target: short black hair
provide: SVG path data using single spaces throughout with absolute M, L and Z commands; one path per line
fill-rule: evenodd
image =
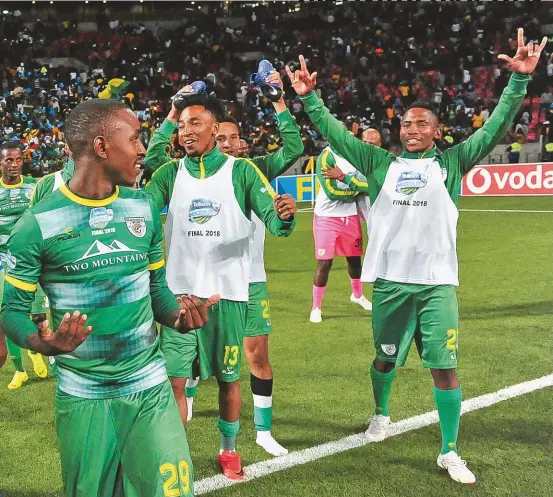
M 410 105 L 407 110 L 408 111 L 415 108 L 421 108 L 430 111 L 434 116 L 439 123 L 439 116 L 438 111 L 435 106 L 428 102 L 422 101 L 416 101 Z
M 209 95 L 204 104 L 204 108 L 214 116 L 217 122 L 222 122 L 222 120 L 226 115 L 226 113 L 222 102 L 213 96 Z
M 131 110 L 125 104 L 117 100 L 89 99 L 77 105 L 70 113 L 65 123 L 65 138 L 70 150 L 75 158 L 88 154 L 92 154 L 93 138 L 97 136 L 106 134 L 114 124 L 114 117 L 116 113 L 122 110 Z
M 1 145 L 0 149 L 0 153 L 4 156 L 4 151 L 13 150 L 19 150 L 22 154 L 23 152 L 23 148 L 21 144 L 18 142 L 13 141 L 9 142 L 6 142 Z
M 235 125 L 239 130 L 240 128 L 238 121 L 233 117 L 234 116 L 229 115 L 225 115 L 217 122 L 222 123 L 231 123 Z

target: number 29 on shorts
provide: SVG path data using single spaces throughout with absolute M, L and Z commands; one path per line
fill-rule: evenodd
M 160 466 L 159 471 L 164 476 L 168 476 L 163 485 L 164 495 L 166 497 L 180 497 L 189 495 L 191 490 L 189 464 L 185 461 L 180 461 L 178 464 L 178 470 L 174 464 L 166 463 Z

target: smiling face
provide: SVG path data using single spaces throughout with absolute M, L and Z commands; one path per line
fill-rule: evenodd
M 178 124 L 178 128 L 179 144 L 184 147 L 187 155 L 191 157 L 197 157 L 209 152 L 215 147 L 215 139 L 218 129 L 218 124 L 214 115 L 207 111 L 203 105 L 194 105 L 186 108 L 181 114 Z
M 222 152 L 236 157 L 240 155 L 240 142 L 241 142 L 237 126 L 231 122 L 220 122 L 218 128 L 215 140 L 220 151 Z
M 99 155 L 104 155 L 107 171 L 117 185 L 129 186 L 133 186 L 141 170 L 146 151 L 140 139 L 140 123 L 135 114 L 128 109 L 118 110 L 114 118 L 114 123 L 111 125 L 106 137 L 96 137 L 94 145 L 98 150 Z M 103 150 L 102 149 L 102 140 L 104 141 Z
M 408 152 L 423 152 L 432 149 L 435 140 L 440 138 L 440 131 L 437 118 L 429 109 L 415 107 L 407 111 L 401 122 L 400 135 L 400 139 L 403 146 Z

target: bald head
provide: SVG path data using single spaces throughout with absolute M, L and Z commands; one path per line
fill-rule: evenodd
M 367 128 L 362 134 L 362 140 L 364 143 L 371 144 L 377 147 L 381 147 L 382 141 L 381 135 L 379 131 L 373 128 Z

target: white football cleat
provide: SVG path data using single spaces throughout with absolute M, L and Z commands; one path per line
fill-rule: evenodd
M 368 311 L 372 311 L 372 304 L 363 294 L 360 298 L 355 298 L 353 294 L 349 297 L 351 302 L 359 304 L 364 309 Z
M 313 308 L 310 314 L 310 322 L 314 323 L 318 323 L 322 322 L 322 313 L 321 309 L 315 308 L 314 310 Z
M 387 428 L 390 423 L 390 416 L 376 415 L 370 420 L 370 424 L 368 428 L 365 433 L 366 438 L 371 442 L 379 442 L 385 439 L 387 432 Z
M 446 454 L 440 454 L 437 459 L 437 464 L 439 467 L 447 470 L 450 476 L 454 481 L 468 485 L 473 485 L 476 481 L 475 475 L 468 469 L 466 461 L 461 459 L 457 453 L 453 451 L 451 451 Z
M 288 450 L 279 444 L 273 437 L 270 431 L 258 431 L 257 433 L 256 444 L 262 448 L 268 453 L 274 456 L 280 456 L 288 454 Z

